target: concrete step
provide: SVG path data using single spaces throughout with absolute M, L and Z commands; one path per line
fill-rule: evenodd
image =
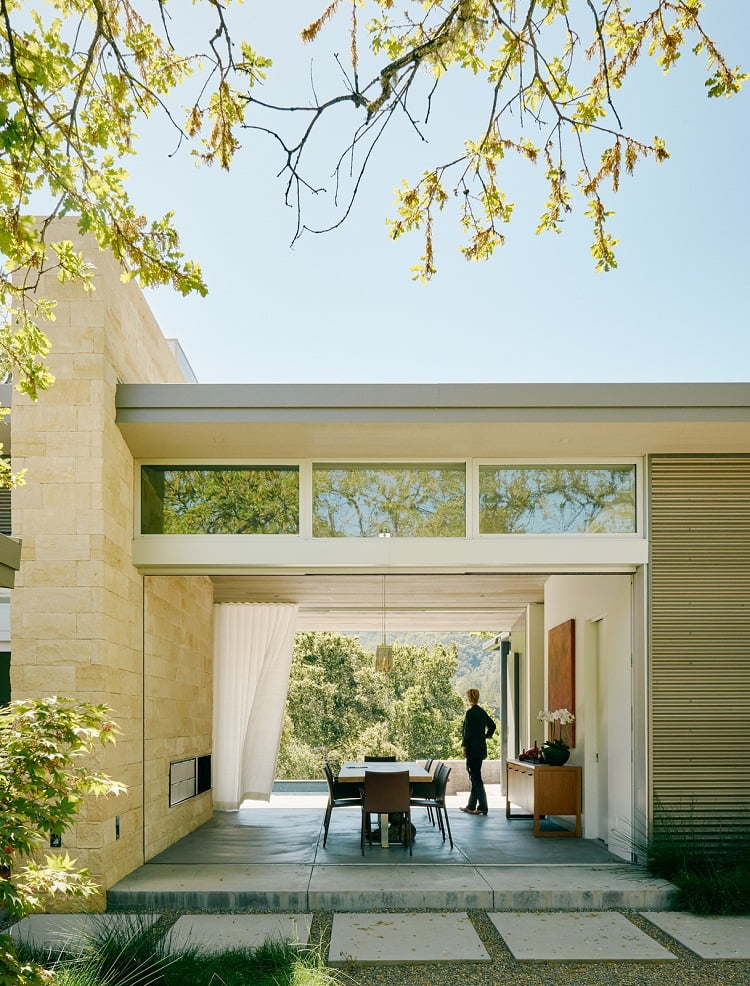
M 219 910 L 304 912 L 322 910 L 361 912 L 383 909 L 484 910 L 510 910 L 517 911 L 615 909 L 668 910 L 674 906 L 677 890 L 672 884 L 652 876 L 644 869 L 626 864 L 568 865 L 458 865 L 422 864 L 403 861 L 400 865 L 356 864 L 326 864 L 311 866 L 302 864 L 194 865 L 155 864 L 143 866 L 111 888 L 107 894 L 107 910 L 141 910 L 167 908 L 176 910 L 215 911 Z

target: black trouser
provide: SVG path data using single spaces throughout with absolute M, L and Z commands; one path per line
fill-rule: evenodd
M 483 812 L 488 812 L 487 798 L 481 774 L 483 758 L 479 758 L 467 758 L 466 763 L 468 773 L 471 784 L 471 790 L 467 806 L 471 810 L 478 809 Z

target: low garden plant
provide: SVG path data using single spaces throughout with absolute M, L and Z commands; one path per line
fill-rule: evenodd
M 112 914 L 92 919 L 85 942 L 73 942 L 74 949 L 67 952 L 20 944 L 17 958 L 42 970 L 43 981 L 59 986 L 331 986 L 340 980 L 338 973 L 327 968 L 320 948 L 305 946 L 269 939 L 256 949 L 241 948 L 209 953 L 193 947 L 174 949 L 162 921 L 141 920 L 120 922 Z
M 722 915 L 750 914 L 750 824 L 743 830 L 717 831 L 698 817 L 693 808 L 679 813 L 656 802 L 653 822 L 649 836 L 636 847 L 646 859 L 649 871 L 673 883 L 679 890 L 677 908 L 699 914 Z
M 74 820 L 85 796 L 115 795 L 124 790 L 124 786 L 91 767 L 90 760 L 95 747 L 114 742 L 118 730 L 106 707 L 54 697 L 17 701 L 0 708 L 0 911 L 16 919 L 41 908 L 50 897 L 85 898 L 98 892 L 88 873 L 66 854 L 54 854 L 44 851 L 52 835 L 61 836 Z M 26 986 L 40 981 L 34 967 L 17 960 L 13 939 L 0 934 L 0 986 Z

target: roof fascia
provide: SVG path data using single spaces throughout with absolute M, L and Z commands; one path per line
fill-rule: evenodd
M 750 421 L 750 384 L 746 383 L 668 384 L 438 384 L 330 385 L 326 384 L 278 385 L 208 384 L 119 384 L 117 390 L 117 422 L 150 422 L 338 420 L 412 421 L 425 420 L 465 421 L 616 420 Z

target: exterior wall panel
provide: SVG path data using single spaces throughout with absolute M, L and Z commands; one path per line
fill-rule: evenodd
M 213 585 L 207 577 L 146 577 L 144 581 L 144 681 L 145 714 L 144 719 L 145 805 L 144 857 L 148 860 L 212 817 L 212 799 L 210 790 L 170 807 L 169 800 L 170 762 L 212 753 L 212 725 Z
M 650 459 L 650 528 L 651 692 L 650 696 L 652 804 L 660 803 L 673 818 L 681 817 L 705 827 L 721 843 L 729 832 L 745 834 L 750 830 L 750 645 L 750 455 L 678 456 L 656 455 Z
M 87 241 L 81 247 L 97 268 L 97 292 L 87 294 L 74 284 L 59 285 L 53 273 L 44 277 L 40 293 L 57 299 L 56 321 L 46 327 L 52 346 L 48 362 L 56 383 L 35 402 L 14 391 L 12 395 L 12 461 L 14 470 L 28 468 L 27 483 L 11 491 L 14 534 L 22 539 L 21 565 L 11 603 L 12 643 L 11 690 L 13 698 L 56 694 L 109 705 L 122 732 L 116 744 L 97 751 L 92 764 L 128 786 L 127 794 L 111 799 L 93 799 L 84 803 L 76 824 L 63 834 L 62 848 L 89 870 L 103 891 L 144 861 L 143 750 L 143 578 L 132 563 L 133 503 L 133 457 L 114 421 L 117 381 L 134 379 L 177 383 L 183 377 L 137 285 L 122 285 L 118 263 Z M 106 896 L 102 893 L 89 902 L 57 900 L 56 909 L 104 909 Z M 77 239 L 75 220 L 61 223 L 59 234 Z

